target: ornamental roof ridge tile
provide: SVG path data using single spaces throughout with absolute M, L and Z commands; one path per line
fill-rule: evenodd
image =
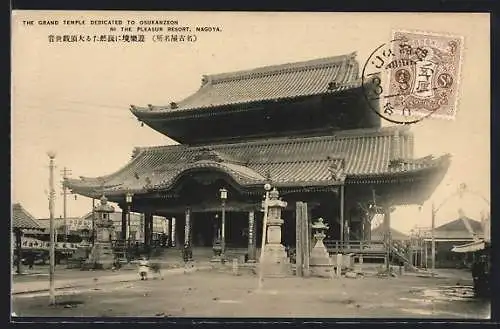
M 262 77 L 262 76 L 278 74 L 289 72 L 308 70 L 327 67 L 333 65 L 338 65 L 345 62 L 354 61 L 357 54 L 357 52 L 350 52 L 352 53 L 342 55 L 325 57 L 301 61 L 284 63 L 282 64 L 268 65 L 250 69 L 233 71 L 224 73 L 210 74 L 203 75 L 207 82 L 205 83 L 211 84 L 229 81 L 252 78 L 258 76 Z
M 334 132 L 330 135 L 320 136 L 308 136 L 278 137 L 274 138 L 258 139 L 242 142 L 234 143 L 236 142 L 215 144 L 209 145 L 218 151 L 226 147 L 236 146 L 244 144 L 247 145 L 254 145 L 258 146 L 263 145 L 300 143 L 309 142 L 321 141 L 342 138 L 362 138 L 380 136 L 389 136 L 393 134 L 397 131 L 400 133 L 406 134 L 412 137 L 413 135 L 409 126 L 386 126 L 388 127 L 366 128 L 345 130 Z M 170 148 L 183 147 L 190 150 L 202 149 L 207 147 L 207 145 L 198 145 L 177 144 L 173 145 L 162 145 L 141 147 L 141 151 L 163 150 Z

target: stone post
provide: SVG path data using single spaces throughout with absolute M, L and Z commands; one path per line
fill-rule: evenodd
M 281 277 L 291 275 L 291 267 L 284 247 L 281 243 L 281 227 L 284 222 L 281 216 L 282 209 L 286 207 L 287 203 L 279 198 L 279 192 L 275 187 L 269 194 L 269 199 L 267 202 L 268 211 L 267 226 L 267 242 L 264 248 L 261 267 L 263 275 L 269 277 Z
M 314 237 L 316 242 L 313 248 L 311 253 L 310 266 L 311 275 L 313 276 L 326 277 L 331 278 L 333 275 L 333 270 L 334 268 L 332 264 L 331 259 L 323 241 L 326 236 L 324 232 L 329 228 L 324 222 L 323 218 L 318 218 L 318 220 L 311 226 L 314 231 Z
M 343 255 L 339 253 L 339 254 L 336 255 L 336 276 L 339 277 L 341 276 L 341 274 L 343 263 Z

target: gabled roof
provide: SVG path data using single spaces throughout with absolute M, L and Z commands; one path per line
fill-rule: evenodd
M 122 194 L 126 191 L 138 193 L 154 190 L 165 190 L 173 186 L 180 177 L 193 171 L 205 169 L 218 171 L 226 173 L 242 186 L 259 186 L 269 180 L 277 187 L 292 186 L 318 186 L 335 185 L 343 182 L 356 183 L 357 179 L 411 174 L 438 168 L 447 168 L 450 160 L 448 155 L 437 159 L 429 157 L 418 160 L 412 159 L 413 151 L 413 136 L 406 128 L 394 127 L 354 130 L 340 132 L 327 137 L 284 138 L 228 144 L 218 144 L 207 147 L 180 145 L 141 148 L 135 154 L 134 158 L 122 169 L 108 176 L 93 178 L 68 179 L 67 185 L 76 193 L 93 196 L 103 185 L 107 195 L 112 194 Z M 399 155 L 395 160 L 394 154 Z
M 371 240 L 376 241 L 383 241 L 386 232 L 384 230 L 386 229 L 381 225 L 380 225 L 371 230 Z M 391 233 L 391 239 L 397 241 L 409 240 L 409 236 L 393 228 L 390 229 Z
M 473 237 L 465 225 L 463 221 L 468 221 L 469 224 L 476 237 L 482 237 L 483 231 L 482 223 L 467 217 L 463 218 L 464 219 L 459 218 L 455 220 L 435 228 L 435 239 L 457 239 L 472 240 Z
M 42 229 L 38 221 L 27 211 L 22 207 L 20 203 L 15 203 L 12 207 L 12 229 Z
M 336 92 L 361 86 L 359 75 L 359 65 L 355 58 L 356 52 L 351 54 L 292 63 L 262 67 L 243 71 L 203 76 L 201 88 L 194 94 L 178 102 L 174 102 L 165 106 L 131 107 L 131 111 L 139 118 L 145 115 L 176 113 L 187 111 L 258 102 L 281 100 Z
M 483 231 L 482 224 L 481 222 L 472 219 L 468 217 L 464 217 L 466 218 L 459 218 L 457 219 L 437 227 L 435 229 L 436 232 L 457 231 L 461 231 L 468 232 L 467 228 L 464 223 L 464 220 L 467 221 L 474 232 L 479 233 Z

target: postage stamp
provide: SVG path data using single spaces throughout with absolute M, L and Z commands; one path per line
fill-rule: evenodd
M 379 106 L 373 109 L 385 119 L 394 123 L 407 124 L 415 123 L 427 117 L 434 117 L 448 119 L 454 119 L 456 114 L 459 95 L 459 86 L 463 47 L 464 42 L 462 37 L 431 33 L 403 31 L 394 31 L 392 40 L 376 48 L 365 63 L 362 76 L 365 96 L 373 105 L 373 100 L 380 100 Z

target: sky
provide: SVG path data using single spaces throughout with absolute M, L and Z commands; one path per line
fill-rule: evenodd
M 395 229 L 406 232 L 416 226 L 430 227 L 432 201 L 438 205 L 447 200 L 440 208 L 436 218 L 436 227 L 457 218 L 460 207 L 468 217 L 479 219 L 481 211 L 490 209 L 486 202 L 490 197 L 490 42 L 489 14 L 456 14 L 350 13 L 336 13 L 118 12 L 46 12 L 14 11 L 12 18 L 12 201 L 21 203 L 34 217 L 45 218 L 49 216 L 47 192 L 49 188 L 48 150 L 56 151 L 56 218 L 63 215 L 62 191 L 60 187 L 61 172 L 65 166 L 71 170 L 71 177 L 87 176 L 94 177 L 115 172 L 129 161 L 134 147 L 171 144 L 172 140 L 146 126 L 142 127 L 129 110 L 130 105 L 164 105 L 191 95 L 201 86 L 201 75 L 219 73 L 357 52 L 357 59 L 362 65 L 376 47 L 389 40 L 393 30 L 413 30 L 457 35 L 465 38 L 456 118 L 452 120 L 430 118 L 411 126 L 415 139 L 415 157 L 452 153 L 452 163 L 443 181 L 424 205 L 399 207 L 393 214 L 391 224 Z M 196 42 L 182 43 L 153 42 L 150 38 L 155 33 L 146 33 L 146 43 L 48 43 L 48 34 L 110 34 L 106 25 L 89 25 L 90 20 L 133 19 L 138 27 L 140 20 L 178 20 L 178 26 L 220 27 L 220 32 L 198 32 Z M 69 196 L 67 203 L 67 217 L 81 216 L 91 210 L 91 198 Z M 464 182 L 474 193 L 447 199 Z M 62 26 L 63 19 L 87 21 L 85 26 Z M 43 20 L 57 20 L 61 23 L 56 26 L 38 24 Z M 33 26 L 22 21 L 34 20 Z

